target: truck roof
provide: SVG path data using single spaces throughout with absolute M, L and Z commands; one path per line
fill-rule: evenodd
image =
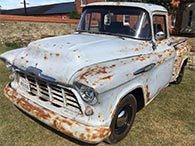
M 132 7 L 136 7 L 144 9 L 149 12 L 151 13 L 155 11 L 159 11 L 168 13 L 167 12 L 167 10 L 162 6 L 154 4 L 149 3 L 133 2 L 94 2 L 96 3 L 91 3 L 86 6 L 123 6 Z

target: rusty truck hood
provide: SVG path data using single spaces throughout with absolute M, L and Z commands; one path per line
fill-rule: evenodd
M 29 66 L 37 68 L 42 70 L 42 74 L 55 78 L 57 82 L 62 82 L 67 84 L 71 84 L 70 80 L 75 73 L 80 70 L 86 67 L 97 64 L 101 62 L 105 62 L 110 61 L 116 59 L 138 55 L 140 54 L 144 54 L 144 49 L 145 45 L 148 45 L 147 42 L 136 40 L 128 39 L 124 39 L 114 36 L 110 36 L 84 33 L 80 34 L 76 33 L 74 34 L 68 35 L 49 38 L 44 39 L 40 40 L 30 43 L 26 49 L 23 49 L 21 53 L 17 53 L 17 57 L 13 61 L 14 65 L 20 68 L 28 68 Z

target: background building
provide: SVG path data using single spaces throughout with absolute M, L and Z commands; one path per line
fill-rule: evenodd
M 36 16 L 47 16 L 60 17 L 64 18 L 70 13 L 74 11 L 75 11 L 76 7 L 75 6 L 75 2 L 70 2 L 68 3 L 62 3 L 47 5 L 31 7 L 26 8 L 26 12 L 24 9 L 24 8 L 13 9 L 9 10 L 2 10 L 1 12 L 2 14 L 11 15 L 19 15 Z
M 183 10 L 183 15 L 181 24 L 181 28 L 180 33 L 183 34 L 189 35 L 191 36 L 195 36 L 195 3 L 190 3 L 192 4 L 189 4 L 187 8 L 186 8 L 184 12 Z

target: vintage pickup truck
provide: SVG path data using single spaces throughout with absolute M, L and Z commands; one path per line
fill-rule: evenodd
M 164 7 L 157 5 L 141 3 L 121 2 L 104 2 L 100 3 L 93 3 L 84 7 L 81 19 L 77 29 L 75 33 L 69 35 L 47 38 L 30 43 L 26 48 L 22 48 L 0 54 L 0 59 L 6 64 L 11 73 L 10 77 L 11 81 L 4 89 L 5 95 L 19 108 L 32 116 L 67 135 L 88 143 L 98 143 L 104 140 L 111 144 L 116 143 L 125 137 L 131 128 L 137 112 L 150 103 L 159 92 L 171 83 L 180 83 L 182 79 L 185 65 L 187 64 L 188 54 L 190 47 L 183 38 L 174 37 L 170 37 L 168 25 L 168 16 L 167 11 Z

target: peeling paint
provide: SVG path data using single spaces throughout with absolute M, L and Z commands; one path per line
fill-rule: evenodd
M 35 66 L 36 68 L 38 65 L 38 63 L 36 63 Z
M 114 76 L 112 75 L 107 75 L 109 76 L 102 77 L 98 79 L 96 79 L 92 84 L 93 86 L 97 86 L 95 85 L 98 84 L 100 81 L 105 80 L 112 80 L 110 79 Z
M 145 93 L 147 101 L 147 102 L 150 101 L 150 94 L 149 89 L 147 84 L 144 88 L 145 89 Z
M 176 46 L 176 57 L 174 62 L 174 66 L 172 75 L 171 82 L 175 81 L 177 77 L 178 76 L 182 66 L 184 62 L 188 57 L 189 59 L 189 54 L 191 47 L 190 45 L 189 45 L 185 42 L 181 43 L 180 45 Z M 176 40 L 178 42 L 175 37 L 174 40 Z
M 142 61 L 142 62 L 146 60 L 146 58 L 145 57 L 141 55 L 141 56 L 136 57 L 135 59 L 138 61 Z
M 48 58 L 45 54 L 44 59 L 45 60 L 49 59 Z
M 134 48 L 132 49 L 136 52 L 140 50 L 138 48 Z
M 61 55 L 58 53 L 56 53 L 56 57 L 59 57 Z

